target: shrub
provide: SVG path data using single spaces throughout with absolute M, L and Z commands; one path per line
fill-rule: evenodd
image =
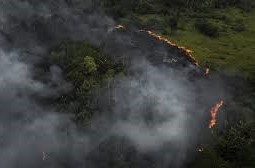
M 251 153 L 253 153 L 252 148 L 254 144 L 254 135 L 255 137 L 254 123 L 249 123 L 240 121 L 239 123 L 226 129 L 218 135 L 218 139 L 215 148 L 219 156 L 220 156 L 225 160 L 235 164 L 239 166 L 245 164 L 243 163 L 250 164 L 249 161 L 252 157 L 251 158 Z
M 196 21 L 195 26 L 199 32 L 207 36 L 212 37 L 218 37 L 219 35 L 219 27 L 212 23 L 207 21 L 208 20 L 201 19 L 200 21 L 200 19 Z
M 232 28 L 233 30 L 237 32 L 241 32 L 246 30 L 245 23 L 244 25 L 243 21 L 238 21 Z
M 93 57 L 87 56 L 84 58 L 84 67 L 87 73 L 92 73 L 96 71 L 97 71 L 97 66 Z
M 150 18 L 144 23 L 146 24 L 146 28 L 154 30 L 162 30 L 164 27 L 164 25 L 163 25 L 161 20 L 157 18 Z
M 68 109 L 68 111 L 75 114 L 75 118 L 78 122 L 85 123 L 89 121 L 97 111 L 98 106 L 96 99 L 97 93 L 97 89 L 102 88 L 109 84 L 110 80 L 123 71 L 123 65 L 119 63 L 115 62 L 108 56 L 104 54 L 101 49 L 93 45 L 89 44 L 85 42 L 80 42 L 64 41 L 59 45 L 53 48 L 49 56 L 49 60 L 50 60 L 52 64 L 56 64 L 62 68 L 65 76 L 66 80 L 73 84 L 73 90 L 62 98 L 59 103 L 63 105 L 63 109 Z
M 178 26 L 178 17 L 171 17 L 169 20 L 169 24 L 171 29 L 171 33 L 173 33 L 177 30 Z

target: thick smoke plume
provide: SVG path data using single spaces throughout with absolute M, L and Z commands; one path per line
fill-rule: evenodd
M 91 147 L 89 137 L 84 135 L 80 135 L 74 124 L 70 121 L 69 116 L 60 113 L 51 108 L 43 106 L 38 100 L 57 97 L 71 89 L 71 85 L 63 80 L 61 76 L 61 70 L 56 66 L 50 67 L 49 72 L 42 74 L 45 76 L 43 81 L 36 80 L 39 76 L 34 72 L 43 71 L 34 66 L 43 59 L 42 56 L 46 54 L 49 48 L 64 39 L 83 40 L 87 40 L 92 43 L 99 44 L 101 39 L 112 25 L 114 22 L 109 18 L 91 11 L 92 5 L 90 1 L 70 1 L 54 0 L 40 1 L 26 0 L 22 1 L 16 0 L 0 0 L 0 21 L 1 25 L 0 34 L 0 107 L 1 111 L 0 116 L 0 135 L 1 139 L 0 144 L 1 149 L 0 154 L 0 167 L 8 168 L 25 167 L 71 167 L 84 165 L 82 157 L 85 156 Z
M 2 26 L 0 33 L 0 42 L 1 46 L 10 46 L 24 50 L 28 48 L 29 52 L 38 52 L 64 39 L 83 40 L 88 40 L 94 43 L 99 44 L 109 29 L 114 26 L 113 20 L 93 10 L 93 5 L 92 1 L 86 0 L 58 0 L 54 1 L 50 0 L 42 1 L 26 0 L 22 1 L 14 0 L 1 0 L 0 5 L 0 22 Z
M 87 163 L 86 158 L 109 136 L 115 136 L 127 138 L 136 150 L 142 153 L 158 154 L 155 157 L 159 167 L 171 166 L 180 167 L 185 159 L 188 151 L 196 144 L 198 135 L 201 127 L 206 127 L 210 106 L 220 98 L 224 98 L 224 92 L 220 89 L 221 85 L 218 79 L 214 81 L 195 77 L 199 70 L 186 60 L 176 49 L 167 47 L 144 34 L 136 32 L 121 32 L 114 30 L 115 22 L 100 12 L 91 1 L 79 0 L 47 0 L 43 1 L 23 0 L 0 0 L 0 108 L 0 167 L 6 168 L 27 167 L 83 167 L 87 165 L 100 168 L 99 163 Z M 130 76 L 125 78 L 116 79 L 110 91 L 113 96 L 113 103 L 110 116 L 102 116 L 95 119 L 94 124 L 97 130 L 93 134 L 77 129 L 75 124 L 71 122 L 70 116 L 62 113 L 51 107 L 43 105 L 43 100 L 49 98 L 57 98 L 71 90 L 71 85 L 63 79 L 61 69 L 53 64 L 47 72 L 43 73 L 43 81 L 36 72 L 42 72 L 35 65 L 42 60 L 50 47 L 65 39 L 78 40 L 85 40 L 97 45 L 101 45 L 105 52 L 113 56 L 114 61 L 121 61 L 125 64 L 128 64 Z M 101 157 L 100 153 L 97 157 Z
M 162 149 L 166 150 L 168 159 L 162 162 L 166 162 L 164 166 L 170 165 L 178 167 L 182 165 L 186 158 L 186 154 L 197 145 L 199 137 L 203 136 L 203 128 L 208 127 L 208 107 L 220 97 L 225 97 L 224 91 L 217 87 L 220 85 L 217 81 L 208 81 L 203 79 L 192 81 L 186 77 L 186 71 L 190 71 L 190 67 L 181 71 L 173 69 L 156 67 L 147 61 L 143 61 L 133 67 L 137 73 L 134 77 L 122 80 L 117 85 L 114 91 L 115 105 L 113 109 L 116 120 L 112 130 L 116 134 L 126 137 L 141 151 L 146 153 L 163 151 Z M 165 157 L 161 155 L 159 157 Z

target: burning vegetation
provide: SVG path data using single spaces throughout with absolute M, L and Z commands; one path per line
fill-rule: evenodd
M 198 61 L 192 56 L 192 51 L 169 40 L 151 31 L 141 30 L 148 38 L 140 38 L 146 40 L 145 49 L 141 49 L 127 39 L 116 33 L 120 42 L 129 44 L 118 47 L 113 44 L 113 52 L 120 48 L 123 57 L 118 62 L 101 48 L 90 43 L 101 44 L 105 34 L 110 32 L 114 29 L 121 31 L 127 29 L 122 25 L 113 26 L 113 22 L 98 16 L 94 14 L 90 16 L 90 10 L 79 10 L 81 5 L 69 4 L 73 0 L 53 3 L 46 1 L 38 6 L 30 1 L 13 2 L 4 0 L 0 6 L 2 10 L 8 7 L 7 17 L 2 18 L 6 24 L 0 32 L 1 49 L 9 48 L 16 50 L 18 56 L 20 50 L 40 56 L 37 61 L 36 55 L 31 61 L 30 55 L 22 54 L 22 59 L 9 59 L 9 54 L 1 53 L 0 60 L 1 73 L 0 80 L 3 84 L 1 86 L 0 104 L 5 107 L 1 117 L 4 128 L 1 132 L 1 150 L 0 167 L 9 168 L 22 167 L 41 167 L 41 160 L 46 161 L 47 167 L 156 167 L 171 167 L 177 165 L 182 165 L 185 161 L 183 157 L 198 137 L 194 128 L 186 123 L 199 124 L 204 118 L 192 123 L 196 116 L 190 113 L 199 111 L 190 107 L 197 107 L 193 97 L 202 92 L 201 87 L 193 85 L 188 78 L 178 75 L 179 68 L 174 73 L 162 71 L 158 67 L 145 64 L 141 62 L 134 62 L 140 66 L 126 73 L 124 56 L 129 58 L 129 55 L 142 56 L 147 56 L 145 52 L 156 61 L 163 61 L 149 50 L 152 45 L 146 46 L 152 41 L 162 46 L 171 56 L 171 50 L 184 57 L 180 64 L 187 62 L 199 67 Z M 227 140 L 232 140 L 222 145 L 218 152 L 220 157 L 208 158 L 214 162 L 220 160 L 226 160 L 232 163 L 234 157 L 238 162 L 244 160 L 236 157 L 243 148 L 248 149 L 245 145 L 255 142 L 249 134 L 245 124 L 240 123 L 235 131 L 230 130 L 229 136 L 222 136 Z M 222 99 L 211 110 L 211 119 L 208 128 L 213 128 L 217 122 L 216 117 L 219 110 L 223 105 Z M 38 150 L 28 150 L 25 155 L 20 156 L 25 149 L 32 149 L 46 143 L 48 151 L 39 151 L 40 163 L 35 163 L 34 157 Z M 43 12 L 52 11 L 42 18 L 39 10 L 43 6 L 47 9 Z M 41 57 L 41 49 L 46 53 L 50 47 L 50 52 L 45 61 Z M 45 114 L 56 115 L 52 120 L 44 119 L 39 121 Z M 66 113 L 73 116 L 71 121 L 61 120 Z M 173 56 L 163 62 L 174 63 L 179 61 Z M 200 146 L 197 151 L 207 155 L 207 148 Z M 206 101 L 209 94 L 201 94 L 202 103 Z M 202 70 L 201 76 L 209 74 L 209 68 Z M 200 112 L 205 113 L 204 108 L 208 108 L 206 103 L 198 105 L 204 106 Z M 132 52 L 126 46 L 134 46 Z M 42 135 L 46 135 L 44 139 L 36 139 Z M 185 115 L 189 117 L 191 122 L 187 122 Z M 56 43 L 61 42 L 58 46 L 50 46 Z M 70 37 L 70 41 L 61 41 Z M 158 54 L 166 54 L 160 50 Z M 52 105 L 56 105 L 56 108 L 51 109 Z M 72 84 L 72 90 L 67 82 Z M 112 137 L 116 134 L 122 137 Z M 53 143 L 48 147 L 48 141 Z M 117 130 L 113 135 L 112 130 Z M 109 45 L 112 41 L 106 41 Z M 36 44 L 36 50 L 32 44 Z M 125 78 L 123 82 L 118 80 Z M 24 146 L 19 144 L 23 141 Z M 211 92 L 210 88 L 205 90 Z
M 179 49 L 183 54 L 185 56 L 190 60 L 188 61 L 192 61 L 190 62 L 197 66 L 199 66 L 198 60 L 196 60 L 194 56 L 192 54 L 193 51 L 183 46 L 179 46 L 173 42 L 166 38 L 158 34 L 151 31 L 141 30 L 140 31 L 148 33 L 148 34 L 156 39 L 161 41 L 172 47 L 175 47 Z
M 223 105 L 224 101 L 223 103 L 223 100 L 222 100 L 217 103 L 216 104 L 216 105 L 212 107 L 210 112 L 211 114 L 211 119 L 209 124 L 209 128 L 213 128 L 216 124 L 217 120 L 216 119 L 217 114 L 219 110 Z

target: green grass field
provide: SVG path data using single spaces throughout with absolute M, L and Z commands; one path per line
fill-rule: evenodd
M 141 22 L 142 26 L 145 26 L 151 22 L 155 22 L 160 27 L 158 33 L 165 34 L 166 37 L 178 44 L 191 49 L 195 58 L 197 58 L 202 66 L 208 66 L 214 70 L 223 70 L 229 72 L 240 73 L 244 76 L 254 78 L 255 70 L 255 21 L 255 11 L 246 12 L 242 10 L 234 8 L 225 9 L 195 13 L 185 14 L 180 17 L 178 26 L 178 30 L 174 33 L 170 33 L 171 31 L 170 26 L 166 22 L 162 16 L 156 15 L 145 15 L 137 16 L 139 22 Z M 205 19 L 217 26 L 220 34 L 219 37 L 209 37 L 199 32 L 195 27 L 196 20 L 201 18 Z M 239 25 L 245 26 L 243 31 L 236 31 L 235 28 Z

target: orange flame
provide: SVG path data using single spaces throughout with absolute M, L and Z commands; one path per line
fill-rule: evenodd
M 216 124 L 216 116 L 220 108 L 221 107 L 222 107 L 224 102 L 223 101 L 222 99 L 221 101 L 220 101 L 213 107 L 212 107 L 210 112 L 211 114 L 212 119 L 211 120 L 209 124 L 209 128 L 213 128 Z
M 197 60 L 192 56 L 192 53 L 193 51 L 185 47 L 181 46 L 179 46 L 173 42 L 169 40 L 168 39 L 161 36 L 151 31 L 139 30 L 147 33 L 148 33 L 148 34 L 157 39 L 164 42 L 169 45 L 173 47 L 177 47 L 179 49 L 183 52 L 185 56 L 187 56 L 192 63 L 197 66 L 199 65 Z

